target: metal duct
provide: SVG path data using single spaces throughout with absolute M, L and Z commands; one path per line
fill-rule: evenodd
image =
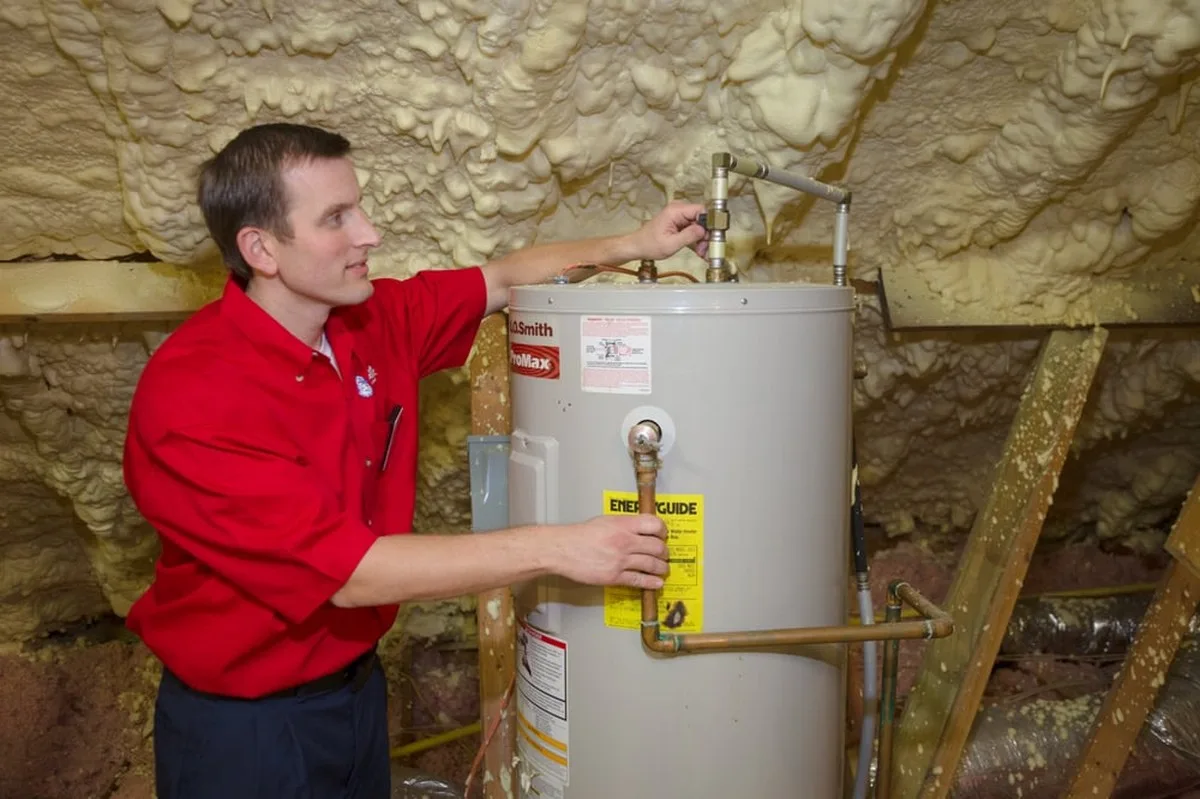
M 464 795 L 463 790 L 447 781 L 409 768 L 393 764 L 391 769 L 392 783 L 391 799 L 463 799 Z
M 1066 791 L 1106 693 L 1097 692 L 1068 700 L 1033 699 L 1021 703 L 1001 704 L 982 710 L 976 720 L 950 795 L 955 799 L 1057 799 Z M 1164 799 L 1200 785 L 1200 651 L 1194 618 L 1192 630 L 1167 673 L 1162 690 L 1113 793 L 1114 799 Z M 1039 599 L 1020 602 L 1002 647 L 1002 654 L 1045 653 L 1072 655 L 1121 654 L 1128 646 L 1152 595 L 1134 594 L 1096 599 Z
M 1048 596 L 1023 599 L 1015 606 L 1000 651 L 1000 655 L 1039 653 L 1073 656 L 1120 655 L 1126 651 L 1152 599 L 1152 590 L 1107 596 L 1081 598 Z M 1191 633 L 1200 633 L 1199 617 L 1192 617 Z

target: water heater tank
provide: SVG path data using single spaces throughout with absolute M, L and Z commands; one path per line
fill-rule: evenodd
M 509 324 L 513 431 L 509 467 L 510 524 L 579 522 L 599 515 L 637 513 L 637 487 L 626 433 L 637 422 L 651 419 L 663 430 L 656 507 L 669 528 L 671 575 L 658 603 L 665 633 L 720 632 L 846 624 L 848 589 L 853 290 L 845 287 L 799 284 L 708 283 L 686 285 L 590 284 L 521 287 L 511 292 Z M 585 586 L 549 577 L 518 589 L 516 708 L 519 796 L 529 799 L 727 799 L 731 796 L 830 799 L 842 796 L 846 675 L 841 659 L 773 649 L 659 655 L 642 648 L 639 591 Z

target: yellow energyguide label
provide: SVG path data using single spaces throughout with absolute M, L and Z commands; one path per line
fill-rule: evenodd
M 659 619 L 663 630 L 683 633 L 703 631 L 703 554 L 704 505 L 703 494 L 659 494 L 656 498 L 656 512 L 666 525 L 668 533 L 669 573 L 659 594 Z M 605 587 L 605 624 L 609 627 L 633 630 L 641 629 L 641 589 L 621 587 Z M 604 491 L 603 496 L 604 515 L 635 515 L 638 511 L 638 498 L 636 492 Z

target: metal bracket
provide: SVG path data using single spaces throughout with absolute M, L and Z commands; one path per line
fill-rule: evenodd
M 482 436 L 474 435 L 467 438 L 469 464 L 472 517 L 472 532 L 483 532 L 506 528 L 509 524 L 508 489 L 508 465 L 510 449 L 510 436 L 498 435 Z

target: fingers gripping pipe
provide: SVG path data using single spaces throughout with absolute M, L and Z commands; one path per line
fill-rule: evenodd
M 921 615 L 922 620 L 906 621 L 894 620 L 875 625 L 813 627 L 715 633 L 664 634 L 658 616 L 658 591 L 651 589 L 642 590 L 641 638 L 645 648 L 656 653 L 709 652 L 758 647 L 787 647 L 870 641 L 897 641 L 901 639 L 925 639 L 946 637 L 953 633 L 954 625 L 951 616 L 930 602 L 908 583 L 895 583 L 889 594 Z M 639 513 L 656 516 L 656 484 L 660 463 L 661 429 L 654 421 L 644 420 L 631 427 L 627 437 L 629 449 L 633 458 L 638 489 Z

